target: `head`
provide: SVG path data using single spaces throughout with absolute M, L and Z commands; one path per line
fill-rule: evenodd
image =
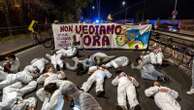
M 44 73 L 51 72 L 52 73 L 53 71 L 53 74 L 55 70 L 53 65 L 51 64 L 46 64 L 45 68 L 43 72 Z
M 160 83 L 157 81 L 156 81 L 152 84 L 155 86 L 160 86 Z
M 68 97 L 75 98 L 79 96 L 79 91 L 80 91 L 74 83 L 69 81 L 65 81 L 65 83 L 64 83 L 62 91 L 63 95 Z
M 48 84 L 44 87 L 44 89 L 45 91 L 51 94 L 53 94 L 55 90 L 56 91 L 58 88 L 58 87 L 56 83 L 50 83 Z
M 14 61 L 16 58 L 17 57 L 13 54 L 11 54 L 7 56 L 6 55 L 5 59 L 10 61 Z
M 138 64 L 141 64 L 143 62 L 141 58 L 139 56 L 136 60 L 137 65 Z
M 123 72 L 121 69 L 119 69 L 116 71 L 116 75 L 118 75 Z

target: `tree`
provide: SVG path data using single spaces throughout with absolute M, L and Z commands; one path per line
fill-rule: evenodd
M 56 19 L 57 19 L 61 22 L 78 22 L 78 21 L 80 18 L 82 12 L 81 10 L 87 6 L 92 0 L 42 0 L 41 3 L 42 6 L 40 6 L 44 8 L 43 9 L 46 13 L 46 14 L 51 22 Z

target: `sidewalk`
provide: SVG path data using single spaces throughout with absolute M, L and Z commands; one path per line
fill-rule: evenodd
M 0 38 L 0 57 L 2 57 L 10 53 L 14 53 L 19 50 L 23 48 L 25 48 L 29 46 L 32 46 L 33 45 L 33 41 L 31 35 L 29 34 L 21 34 L 19 35 L 9 36 L 2 38 Z

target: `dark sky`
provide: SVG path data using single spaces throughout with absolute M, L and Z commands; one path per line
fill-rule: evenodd
M 144 17 L 146 19 L 156 19 L 158 18 L 163 19 L 167 19 L 171 17 L 171 13 L 174 8 L 174 4 L 175 0 L 125 0 L 127 4 L 128 9 L 127 10 L 127 18 L 140 18 Z M 124 7 L 122 7 L 122 0 L 101 0 L 101 15 L 103 19 L 107 19 L 106 18 L 109 12 L 110 13 L 112 14 L 114 19 L 122 19 L 126 16 L 125 15 Z M 177 8 L 178 12 L 178 19 L 194 19 L 194 0 L 178 0 L 178 4 Z M 83 12 L 83 16 L 86 18 L 90 18 L 94 16 L 97 16 L 97 7 L 96 1 L 99 1 L 97 0 L 93 0 L 93 3 L 90 4 Z M 92 5 L 94 5 L 96 8 L 95 10 L 92 10 Z

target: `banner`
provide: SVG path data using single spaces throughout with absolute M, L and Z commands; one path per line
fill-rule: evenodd
M 55 44 L 55 49 L 66 48 L 70 46 L 75 45 L 80 48 L 112 48 L 131 49 L 146 49 L 148 45 L 149 39 L 150 37 L 151 25 L 144 25 L 138 26 L 126 25 L 111 23 L 107 23 L 105 24 L 53 24 L 52 27 L 54 36 Z

